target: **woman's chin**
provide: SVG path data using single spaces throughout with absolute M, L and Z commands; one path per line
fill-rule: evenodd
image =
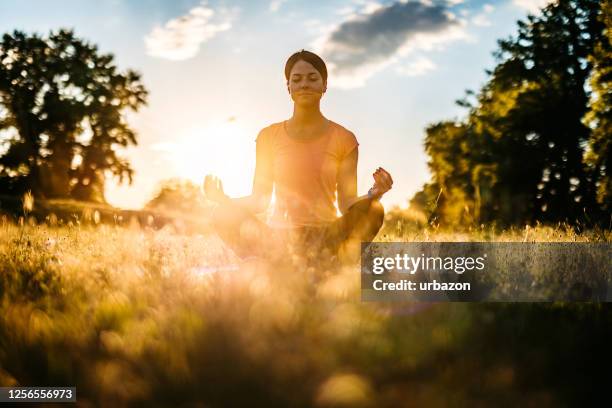
M 319 103 L 321 98 L 316 96 L 302 96 L 294 99 L 295 104 L 299 106 L 304 107 L 318 106 Z

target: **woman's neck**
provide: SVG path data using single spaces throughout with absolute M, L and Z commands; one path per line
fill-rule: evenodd
M 292 118 L 290 120 L 291 125 L 300 127 L 305 126 L 310 126 L 320 124 L 326 120 L 322 114 L 318 105 L 311 107 L 302 107 L 294 104 L 294 109 Z

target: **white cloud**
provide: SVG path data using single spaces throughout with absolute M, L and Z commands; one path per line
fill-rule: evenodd
M 279 11 L 280 7 L 288 0 L 272 0 L 269 5 L 269 11 L 271 12 L 275 12 Z
M 429 59 L 422 56 L 406 64 L 396 67 L 396 72 L 401 75 L 412 77 L 424 75 L 436 69 L 437 67 L 435 63 Z
M 238 11 L 237 9 L 223 9 L 214 10 L 203 1 L 201 4 L 191 9 L 187 14 L 169 21 L 162 27 L 156 26 L 144 39 L 148 55 L 171 60 L 185 60 L 193 57 L 198 53 L 201 44 L 211 39 L 220 32 L 228 30 L 232 27 L 232 23 Z
M 477 26 L 484 27 L 491 26 L 492 24 L 490 20 L 484 14 L 480 14 L 475 16 L 471 19 L 472 24 L 476 25 Z
M 517 6 L 527 10 L 532 13 L 536 13 L 540 11 L 539 10 L 555 0 L 513 0 L 513 3 Z
M 373 0 L 354 0 L 352 5 L 344 6 L 336 10 L 334 13 L 343 17 L 345 22 L 353 19 L 357 19 L 361 16 L 366 16 L 374 13 L 385 6 L 381 3 Z M 406 0 L 398 0 L 402 2 Z
M 491 5 L 486 3 L 483 7 L 483 12 L 479 14 L 472 17 L 471 21 L 474 25 L 482 27 L 491 26 L 492 24 L 487 15 L 493 12 L 495 8 Z
M 366 14 L 371 14 L 383 8 L 383 6 L 381 3 L 374 1 L 367 1 L 363 3 L 361 11 L 361 14 L 368 15 Z

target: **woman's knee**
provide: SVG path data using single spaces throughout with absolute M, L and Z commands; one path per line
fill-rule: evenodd
M 234 206 L 228 205 L 218 205 L 213 211 L 211 215 L 211 224 L 213 229 L 222 240 L 233 247 L 239 244 L 245 232 L 251 231 L 250 225 L 245 225 L 248 218 L 247 216 Z
M 370 241 L 375 237 L 382 226 L 384 219 L 384 206 L 377 200 L 373 200 L 367 203 L 367 206 L 362 207 L 362 214 L 357 224 L 362 226 L 357 228 L 358 234 L 363 241 Z
M 384 208 L 379 200 L 364 200 L 355 204 L 350 209 L 346 217 L 349 224 L 354 225 L 365 223 L 370 226 L 379 229 L 382 225 L 384 218 Z

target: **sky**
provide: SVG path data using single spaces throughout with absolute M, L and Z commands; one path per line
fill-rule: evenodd
M 208 1 L 192 0 L 67 0 L 45 1 L 4 0 L 0 2 L 0 33 L 20 30 L 42 34 L 61 28 L 73 28 L 77 36 L 98 45 L 101 52 L 113 54 L 119 71 L 131 69 L 141 72 L 144 84 L 150 92 L 147 106 L 126 118 L 138 135 L 138 145 L 122 152 L 136 172 L 131 186 L 108 179 L 105 198 L 114 206 L 140 209 L 155 193 L 162 180 L 179 177 L 201 184 L 205 174 L 219 175 L 229 196 L 249 195 L 255 162 L 255 139 L 260 129 L 291 117 L 293 106 L 285 85 L 284 64 L 289 55 L 303 48 L 322 55 L 329 68 L 328 90 L 321 103 L 323 115 L 354 132 L 360 144 L 358 172 L 359 194 L 365 194 L 373 181 L 371 174 L 380 165 L 393 174 L 394 186 L 383 198 L 384 207 L 404 206 L 430 177 L 423 145 L 426 126 L 437 121 L 462 119 L 466 112 L 454 102 L 464 96 L 466 89 L 478 90 L 487 79 L 485 71 L 495 66 L 493 55 L 498 40 L 516 34 L 516 22 L 546 4 L 548 0 L 427 0 L 415 1 L 323 0 Z

